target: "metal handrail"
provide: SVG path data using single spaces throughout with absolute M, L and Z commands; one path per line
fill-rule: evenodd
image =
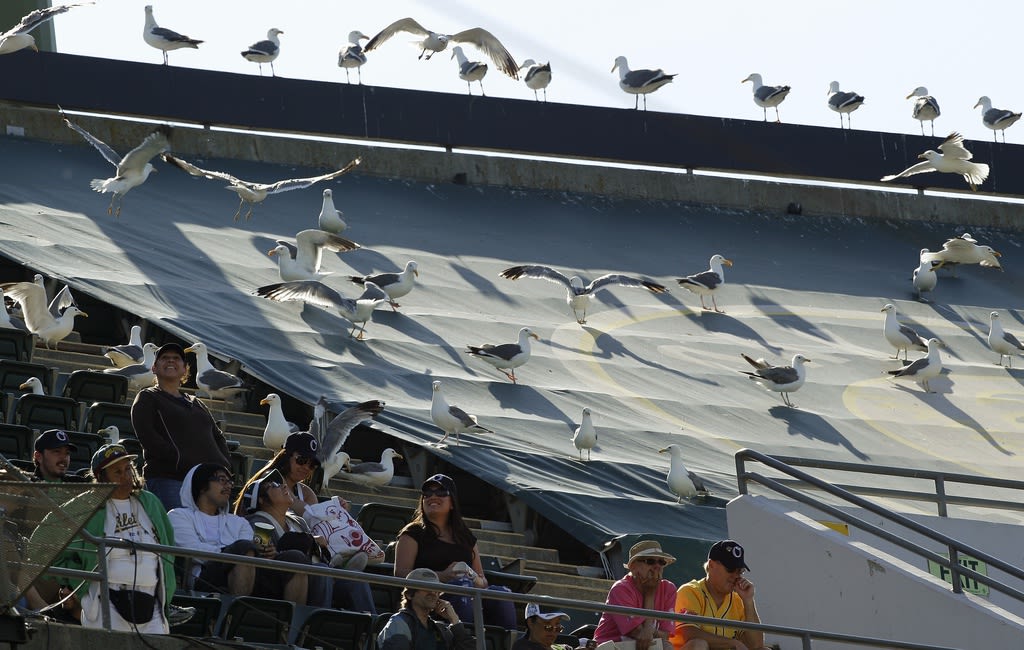
M 793 467 L 782 460 L 750 449 L 744 449 L 735 453 L 739 494 L 748 494 L 748 482 L 755 482 L 806 505 L 811 506 L 839 519 L 845 523 L 867 531 L 912 553 L 930 560 L 946 568 L 950 572 L 953 593 L 962 593 L 960 576 L 963 575 L 997 590 L 1017 600 L 1024 602 L 1024 592 L 959 564 L 960 553 L 968 554 L 991 565 L 1020 580 L 1024 580 L 1024 570 L 981 550 L 966 544 L 893 511 Z M 948 559 L 919 545 L 785 485 L 776 479 L 746 470 L 745 461 L 756 461 L 786 474 L 840 499 L 895 523 L 947 547 L 949 554 Z

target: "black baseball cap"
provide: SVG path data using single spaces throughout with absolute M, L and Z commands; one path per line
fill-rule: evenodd
M 56 449 L 62 447 L 68 447 L 72 452 L 77 451 L 77 446 L 71 442 L 69 436 L 65 431 L 57 429 L 51 429 L 42 433 L 36 440 L 34 444 L 35 451 L 41 452 L 48 449 Z
M 734 571 L 738 569 L 743 569 L 750 570 L 745 561 L 745 555 L 744 548 L 739 544 L 732 540 L 722 540 L 713 544 L 708 553 L 708 559 L 717 561 L 730 571 Z
M 170 342 L 164 344 L 158 349 L 154 358 L 155 360 L 160 358 L 164 354 L 168 352 L 175 352 L 184 360 L 186 356 L 183 346 L 175 342 Z

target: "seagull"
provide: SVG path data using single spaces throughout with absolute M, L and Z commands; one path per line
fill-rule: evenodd
M 73 304 L 67 306 L 59 316 L 54 316 L 47 307 L 46 289 L 34 282 L 19 282 L 0 285 L 6 296 L 17 302 L 21 308 L 25 324 L 29 331 L 41 339 L 46 347 L 55 346 L 72 332 L 74 325 L 74 318 L 78 316 L 89 317 L 86 313 Z
M 141 143 L 122 158 L 108 145 L 84 129 L 71 122 L 62 110 L 59 110 L 67 126 L 78 133 L 99 152 L 108 162 L 116 167 L 116 176 L 105 179 L 93 179 L 89 185 L 94 191 L 102 193 L 113 193 L 107 213 L 119 217 L 124 195 L 133 188 L 143 184 L 155 169 L 149 160 L 158 154 L 170 150 L 168 139 L 171 129 L 163 125 L 145 138 Z M 115 201 L 117 205 L 116 213 L 114 209 Z
M 519 68 L 520 72 L 524 67 L 527 71 L 523 79 L 527 87 L 533 90 L 535 95 L 535 100 L 539 100 L 537 94 L 538 89 L 544 91 L 544 100 L 546 103 L 546 87 L 550 84 L 552 77 L 550 63 L 539 64 L 533 59 L 526 59 Z
M 763 108 L 764 121 L 767 121 L 767 107 L 774 107 L 776 114 L 776 123 L 780 122 L 778 110 L 778 106 L 787 96 L 791 90 L 790 86 L 771 86 L 763 85 L 761 75 L 757 73 L 753 73 L 740 82 L 743 83 L 748 81 L 752 82 L 753 99 L 756 104 Z
M 0 328 L 10 329 L 14 329 L 22 331 L 29 331 L 22 320 L 11 316 L 7 308 L 6 302 L 4 299 L 4 293 L 2 289 L 0 289 Z
M 327 401 L 322 395 L 314 408 L 314 418 L 310 425 L 310 432 L 316 439 L 318 443 L 316 455 L 321 464 L 323 474 L 320 487 L 321 491 L 326 488 L 331 478 L 338 474 L 341 468 L 349 465 L 349 455 L 341 451 L 352 430 L 364 421 L 374 418 L 384 410 L 385 402 L 378 400 L 366 401 L 347 408 L 328 422 L 327 417 Z M 352 480 L 359 482 L 359 478 L 366 478 L 366 473 L 353 467 L 349 470 L 361 476 Z M 391 466 L 391 462 L 382 458 L 380 466 Z M 382 485 L 392 480 L 390 474 Z M 374 463 L 363 463 L 362 466 L 368 467 Z
M 33 11 L 23 17 L 18 24 L 0 35 L 0 55 L 8 54 L 27 48 L 39 52 L 34 37 L 28 33 L 45 22 L 75 7 L 95 4 L 91 2 L 84 2 L 41 8 Z
M 583 408 L 581 422 L 580 426 L 576 428 L 572 437 L 572 441 L 579 454 L 579 458 L 582 463 L 582 451 L 586 449 L 588 456 L 588 461 L 591 461 L 591 451 L 597 442 L 597 432 L 592 423 L 591 412 L 589 408 Z
M 659 453 L 670 453 L 670 466 L 667 476 L 668 491 L 677 496 L 677 503 L 682 503 L 684 498 L 690 498 L 700 495 L 707 495 L 708 491 L 700 477 L 687 469 L 683 462 L 683 453 L 682 448 L 674 444 L 670 444 L 666 448 L 659 450 Z
M 342 211 L 336 209 L 333 202 L 333 194 L 331 189 L 325 189 L 323 192 L 323 201 L 321 211 L 318 217 L 318 225 L 319 229 L 336 235 L 342 233 L 348 226 L 344 220 Z
M 349 334 L 350 338 L 354 336 L 357 326 L 360 331 L 357 340 L 365 340 L 365 324 L 370 318 L 374 309 L 388 300 L 387 294 L 372 282 L 365 282 L 363 294 L 354 300 L 345 297 L 335 290 L 316 280 L 306 280 L 280 283 L 259 287 L 255 294 L 278 302 L 301 301 L 327 308 L 334 308 L 340 316 L 352 323 L 353 327 Z
M 346 252 L 359 249 L 360 245 L 342 237 L 317 229 L 307 229 L 295 234 L 296 244 L 283 240 L 276 240 L 277 246 L 267 252 L 268 256 L 277 256 L 280 277 L 282 281 L 319 280 L 332 272 L 320 272 L 324 249 L 339 252 Z
M 476 416 L 468 414 L 459 407 L 449 405 L 442 394 L 440 381 L 432 381 L 432 389 L 431 418 L 435 425 L 444 431 L 444 435 L 436 446 L 441 447 L 450 434 L 456 434 L 456 444 L 459 445 L 459 436 L 460 432 L 485 433 L 492 433 L 494 432 L 478 424 Z
M 963 137 L 958 133 L 953 132 L 938 147 L 942 154 L 929 149 L 917 157 L 925 161 L 918 163 L 897 174 L 882 177 L 881 181 L 889 181 L 917 174 L 936 171 L 961 175 L 973 191 L 977 191 L 977 185 L 985 181 L 989 173 L 989 168 L 987 164 L 970 162 L 972 155 L 963 145 Z
M 927 121 L 931 122 L 932 136 L 934 136 L 934 119 L 938 117 L 941 113 L 937 100 L 929 94 L 927 88 L 923 86 L 919 86 L 913 91 L 907 95 L 906 99 L 915 99 L 912 114 L 913 119 L 919 120 L 922 134 L 924 136 L 923 122 Z
M 638 109 L 639 96 L 644 95 L 644 108 L 646 112 L 646 94 L 653 92 L 673 80 L 676 74 L 666 74 L 660 69 L 655 70 L 645 69 L 631 71 L 625 56 L 616 57 L 611 73 L 618 69 L 620 78 L 619 85 L 624 92 L 636 95 L 634 109 Z
M 1007 357 L 1009 366 L 1012 369 L 1012 360 L 1014 355 L 1024 352 L 1024 345 L 1012 334 L 1004 331 L 1001 325 L 998 312 L 993 310 L 990 314 L 990 329 L 988 337 L 988 344 L 992 351 L 997 352 L 1000 356 L 998 365 L 1002 366 L 1003 361 L 1003 357 Z
M 900 369 L 887 371 L 889 375 L 896 377 L 904 377 L 912 379 L 921 386 L 926 392 L 930 392 L 929 381 L 941 374 L 943 365 L 939 351 L 939 347 L 947 347 L 937 338 L 932 338 L 927 341 L 928 356 L 918 359 Z
M 522 366 L 529 360 L 531 353 L 529 340 L 531 337 L 539 341 L 540 337 L 528 328 L 522 327 L 519 332 L 517 343 L 499 344 L 501 345 L 484 344 L 477 346 L 468 345 L 466 350 L 469 354 L 490 364 L 507 376 L 514 383 L 518 383 L 515 374 L 515 368 Z
M 280 43 L 278 35 L 285 33 L 277 28 L 271 28 L 267 33 L 267 39 L 259 41 L 253 44 L 246 50 L 241 52 L 241 56 L 249 61 L 258 63 L 261 77 L 262 75 L 262 63 L 267 62 L 271 64 L 272 76 L 276 76 L 274 69 L 273 62 L 278 56 L 280 52 Z
M 183 351 L 195 353 L 197 364 L 195 379 L 197 388 L 210 398 L 226 400 L 231 397 L 247 390 L 240 378 L 230 373 L 215 369 L 210 360 L 207 346 L 198 340 Z
M 934 270 L 941 266 L 941 262 L 926 260 L 924 257 L 930 253 L 929 249 L 925 248 L 920 250 L 920 266 L 913 271 L 912 280 L 918 299 L 923 302 L 927 302 L 923 297 L 923 293 L 933 291 L 937 283 L 938 277 Z
M 1009 110 L 992 108 L 991 100 L 986 96 L 981 96 L 973 108 L 982 107 L 982 117 L 983 125 L 989 129 L 993 130 L 994 140 L 998 142 L 996 131 L 1002 131 L 1003 137 L 1003 141 L 1005 144 L 1005 129 L 1011 126 L 1020 119 L 1022 113 L 1015 113 Z
M 949 265 L 964 264 L 978 264 L 983 267 L 1002 269 L 1001 265 L 998 259 L 1002 255 L 987 245 L 981 245 L 966 232 L 959 236 L 951 238 L 945 242 L 942 251 L 922 253 L 921 257 L 922 261 L 939 262 L 938 268 Z
M 29 377 L 26 381 L 19 385 L 18 389 L 24 390 L 36 395 L 46 395 L 41 380 L 37 377 Z
M 143 353 L 141 337 L 141 326 L 135 325 L 130 329 L 129 341 L 127 344 L 108 347 L 104 354 L 112 363 L 116 367 L 120 368 L 129 365 L 140 363 L 143 358 Z
M 741 352 L 741 357 L 756 369 L 755 372 L 739 371 L 749 376 L 751 380 L 756 381 L 768 390 L 781 393 L 784 403 L 790 407 L 794 407 L 787 394 L 796 391 L 803 385 L 806 378 L 806 371 L 803 364 L 812 361 L 801 354 L 794 355 L 790 366 L 772 366 L 763 359 L 755 360 Z
M 839 90 L 839 81 L 832 81 L 827 96 L 827 103 L 830 109 L 840 114 L 841 122 L 841 129 L 843 126 L 842 114 L 847 114 L 847 121 L 849 128 L 853 127 L 849 125 L 850 119 L 850 114 L 864 103 L 865 99 L 863 96 L 852 92 L 843 92 Z
M 359 43 L 360 40 L 367 40 L 370 38 L 360 31 L 356 30 L 349 33 L 348 38 L 348 44 L 339 50 L 338 61 L 338 66 L 344 68 L 346 72 L 346 81 L 350 84 L 349 70 L 353 68 L 357 68 L 359 83 L 361 85 L 361 66 L 367 62 L 367 58 L 362 47 Z
M 107 439 L 108 443 L 115 444 L 120 441 L 120 432 L 117 426 L 111 425 L 95 431 L 97 434 Z
M 153 385 L 156 379 L 152 369 L 155 362 L 156 353 L 159 348 L 154 343 L 148 342 L 142 346 L 143 357 L 140 362 L 120 367 L 106 368 L 102 371 L 106 374 L 112 374 L 126 377 L 131 388 L 140 389 Z
M 709 270 L 696 274 L 677 279 L 678 284 L 700 296 L 703 310 L 708 310 L 705 303 L 704 295 L 711 295 L 715 312 L 725 313 L 717 307 L 715 292 L 724 285 L 724 274 L 723 265 L 731 267 L 733 263 L 718 253 L 710 257 Z
M 523 265 L 511 267 L 502 271 L 499 276 L 514 281 L 523 277 L 541 279 L 563 284 L 566 289 L 566 302 L 572 310 L 579 324 L 585 324 L 586 313 L 591 297 L 598 288 L 610 285 L 644 288 L 654 293 L 663 293 L 669 290 L 662 285 L 654 282 L 620 274 L 607 274 L 599 277 L 584 287 L 582 279 L 578 276 L 568 277 L 556 270 L 543 265 Z
M 287 437 L 298 430 L 298 426 L 291 422 L 286 420 L 282 408 L 280 396 L 275 393 L 269 393 L 258 404 L 268 406 L 267 420 L 263 435 L 263 443 L 266 448 L 274 452 L 279 451 L 284 445 Z
M 387 448 L 382 453 L 380 462 L 367 462 L 359 463 L 350 466 L 350 472 L 341 471 L 336 475 L 341 479 L 353 482 L 376 491 L 380 487 L 390 483 L 394 475 L 393 459 L 404 459 L 401 455 L 392 448 Z
M 198 49 L 198 45 L 204 41 L 189 38 L 170 29 L 159 27 L 154 19 L 151 5 L 145 5 L 145 12 L 146 20 L 143 35 L 144 41 L 152 47 L 162 50 L 164 65 L 168 65 L 168 51 L 184 48 Z
M 482 80 L 486 75 L 488 68 L 486 63 L 475 61 L 469 61 L 463 51 L 462 46 L 454 46 L 451 58 L 457 59 L 459 68 L 458 76 L 463 80 L 467 82 L 467 88 L 471 96 L 471 81 L 477 81 L 480 83 L 481 95 L 486 96 L 482 85 Z
M 257 203 L 261 203 L 269 195 L 292 190 L 307 188 L 318 182 L 332 180 L 346 174 L 361 163 L 361 158 L 356 158 L 339 170 L 315 177 L 282 180 L 272 183 L 259 183 L 242 180 L 224 172 L 204 170 L 170 154 L 162 154 L 163 160 L 194 176 L 226 181 L 230 184 L 225 188 L 238 194 L 240 202 L 233 220 L 239 220 L 243 206 L 248 203 L 249 207 L 245 216 L 246 220 L 250 219 Z
M 408 17 L 396 21 L 371 38 L 365 48 L 366 53 L 372 51 L 399 32 L 407 32 L 423 38 L 416 44 L 422 49 L 418 58 L 429 60 L 433 54 L 445 50 L 449 43 L 457 43 L 472 44 L 486 54 L 501 72 L 514 79 L 518 79 L 517 66 L 513 57 L 495 36 L 483 28 L 472 28 L 451 35 L 441 34 L 428 30 L 413 19 Z
M 897 350 L 895 359 L 899 359 L 899 353 L 902 349 L 905 360 L 910 348 L 920 351 L 927 351 L 927 341 L 920 336 L 917 332 L 908 326 L 899 323 L 896 316 L 896 307 L 892 304 L 886 304 L 880 311 L 885 313 L 883 328 L 884 338 Z
M 406 263 L 403 271 L 399 273 L 382 273 L 374 275 L 356 276 L 349 276 L 349 280 L 357 284 L 364 285 L 367 281 L 372 282 L 382 289 L 388 296 L 388 301 L 394 312 L 400 306 L 395 299 L 406 296 L 414 288 L 414 280 L 418 275 L 418 264 L 411 260 Z

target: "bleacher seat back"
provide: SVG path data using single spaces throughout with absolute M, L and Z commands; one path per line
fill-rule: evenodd
M 75 400 L 58 396 L 32 394 L 27 392 L 16 399 L 9 421 L 12 424 L 20 424 L 41 432 L 50 429 L 75 430 L 78 404 Z
M 92 455 L 107 441 L 102 437 L 92 433 L 77 431 L 66 431 L 69 441 L 75 445 L 77 449 L 71 453 L 71 457 L 69 465 L 69 471 L 77 471 L 90 466 Z
M 370 502 L 362 505 L 356 518 L 367 535 L 382 547 L 396 540 L 398 532 L 411 521 L 414 511 L 411 507 Z
M 184 623 L 177 625 L 171 630 L 171 634 L 198 638 L 206 638 L 214 636 L 214 631 L 219 615 L 221 607 L 221 600 L 216 596 L 190 596 L 176 593 L 172 600 L 173 604 L 183 607 L 195 607 L 195 613 L 191 619 Z
M 124 403 L 128 393 L 128 378 L 123 376 L 88 370 L 75 370 L 68 378 L 63 389 L 63 396 L 88 404 L 96 402 L 106 402 L 118 404 Z
M 367 613 L 330 609 L 317 609 L 311 613 L 301 625 L 295 644 L 305 648 L 320 647 L 324 650 L 366 650 L 374 619 Z
M 32 357 L 34 350 L 34 338 L 31 333 L 15 329 L 0 328 L 0 359 L 6 359 L 14 361 L 31 362 Z
M 287 644 L 288 634 L 295 606 L 287 601 L 244 596 L 234 599 L 228 607 L 221 624 L 220 637 L 229 641 L 240 638 L 248 643 Z
M 18 387 L 30 377 L 36 377 L 42 382 L 44 391 L 49 391 L 52 386 L 52 372 L 50 368 L 43 364 L 5 359 L 0 359 L 0 390 L 5 393 L 19 395 L 27 391 Z
M 25 426 L 8 424 L 0 424 L 0 454 L 10 460 L 18 459 L 27 460 L 32 459 L 34 438 L 32 430 Z
M 93 402 L 87 409 L 84 417 L 85 423 L 84 429 L 94 433 L 108 426 L 117 426 L 120 435 L 134 435 L 134 429 L 131 419 L 131 406 L 123 403 L 103 402 Z

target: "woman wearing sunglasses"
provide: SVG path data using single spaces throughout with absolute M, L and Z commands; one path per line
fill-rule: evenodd
M 675 557 L 661 550 L 659 542 L 653 540 L 639 541 L 631 547 L 628 560 L 625 565 L 629 572 L 614 584 L 609 591 L 606 603 L 611 605 L 669 612 L 673 612 L 676 599 L 676 585 L 662 577 L 664 568 L 675 561 Z M 593 636 L 598 645 L 607 641 L 636 640 L 636 650 L 646 650 L 659 641 L 665 650 L 670 648 L 669 639 L 674 630 L 674 622 L 670 620 L 661 620 L 604 612 Z
M 277 452 L 267 465 L 257 472 L 248 480 L 243 488 L 243 494 L 250 484 L 275 470 L 282 475 L 288 492 L 294 496 L 291 508 L 293 513 L 302 517 L 306 505 L 315 505 L 318 501 L 316 493 L 305 483 L 313 474 L 320 464 L 316 457 L 317 443 L 315 437 L 307 432 L 298 432 L 289 435 L 283 448 Z M 235 504 L 235 514 L 245 515 L 244 508 L 240 508 L 241 496 Z M 347 502 L 342 500 L 343 505 L 347 506 Z
M 530 603 L 525 607 L 526 633 L 515 641 L 510 650 L 553 650 L 553 645 L 564 628 L 563 621 L 569 621 L 569 616 L 562 612 L 554 612 L 542 613 L 537 603 Z
M 509 591 L 506 587 L 490 586 L 484 576 L 476 538 L 463 520 L 458 506 L 454 480 L 442 473 L 430 477 L 422 484 L 420 500 L 412 521 L 399 532 L 394 563 L 394 576 L 405 576 L 415 568 L 427 568 L 436 572 L 442 583 L 475 587 L 481 589 Z M 516 623 L 513 602 L 484 599 L 483 606 L 485 624 L 502 626 L 507 629 L 515 629 Z M 448 598 L 461 620 L 469 624 L 473 622 L 472 597 L 448 593 Z

